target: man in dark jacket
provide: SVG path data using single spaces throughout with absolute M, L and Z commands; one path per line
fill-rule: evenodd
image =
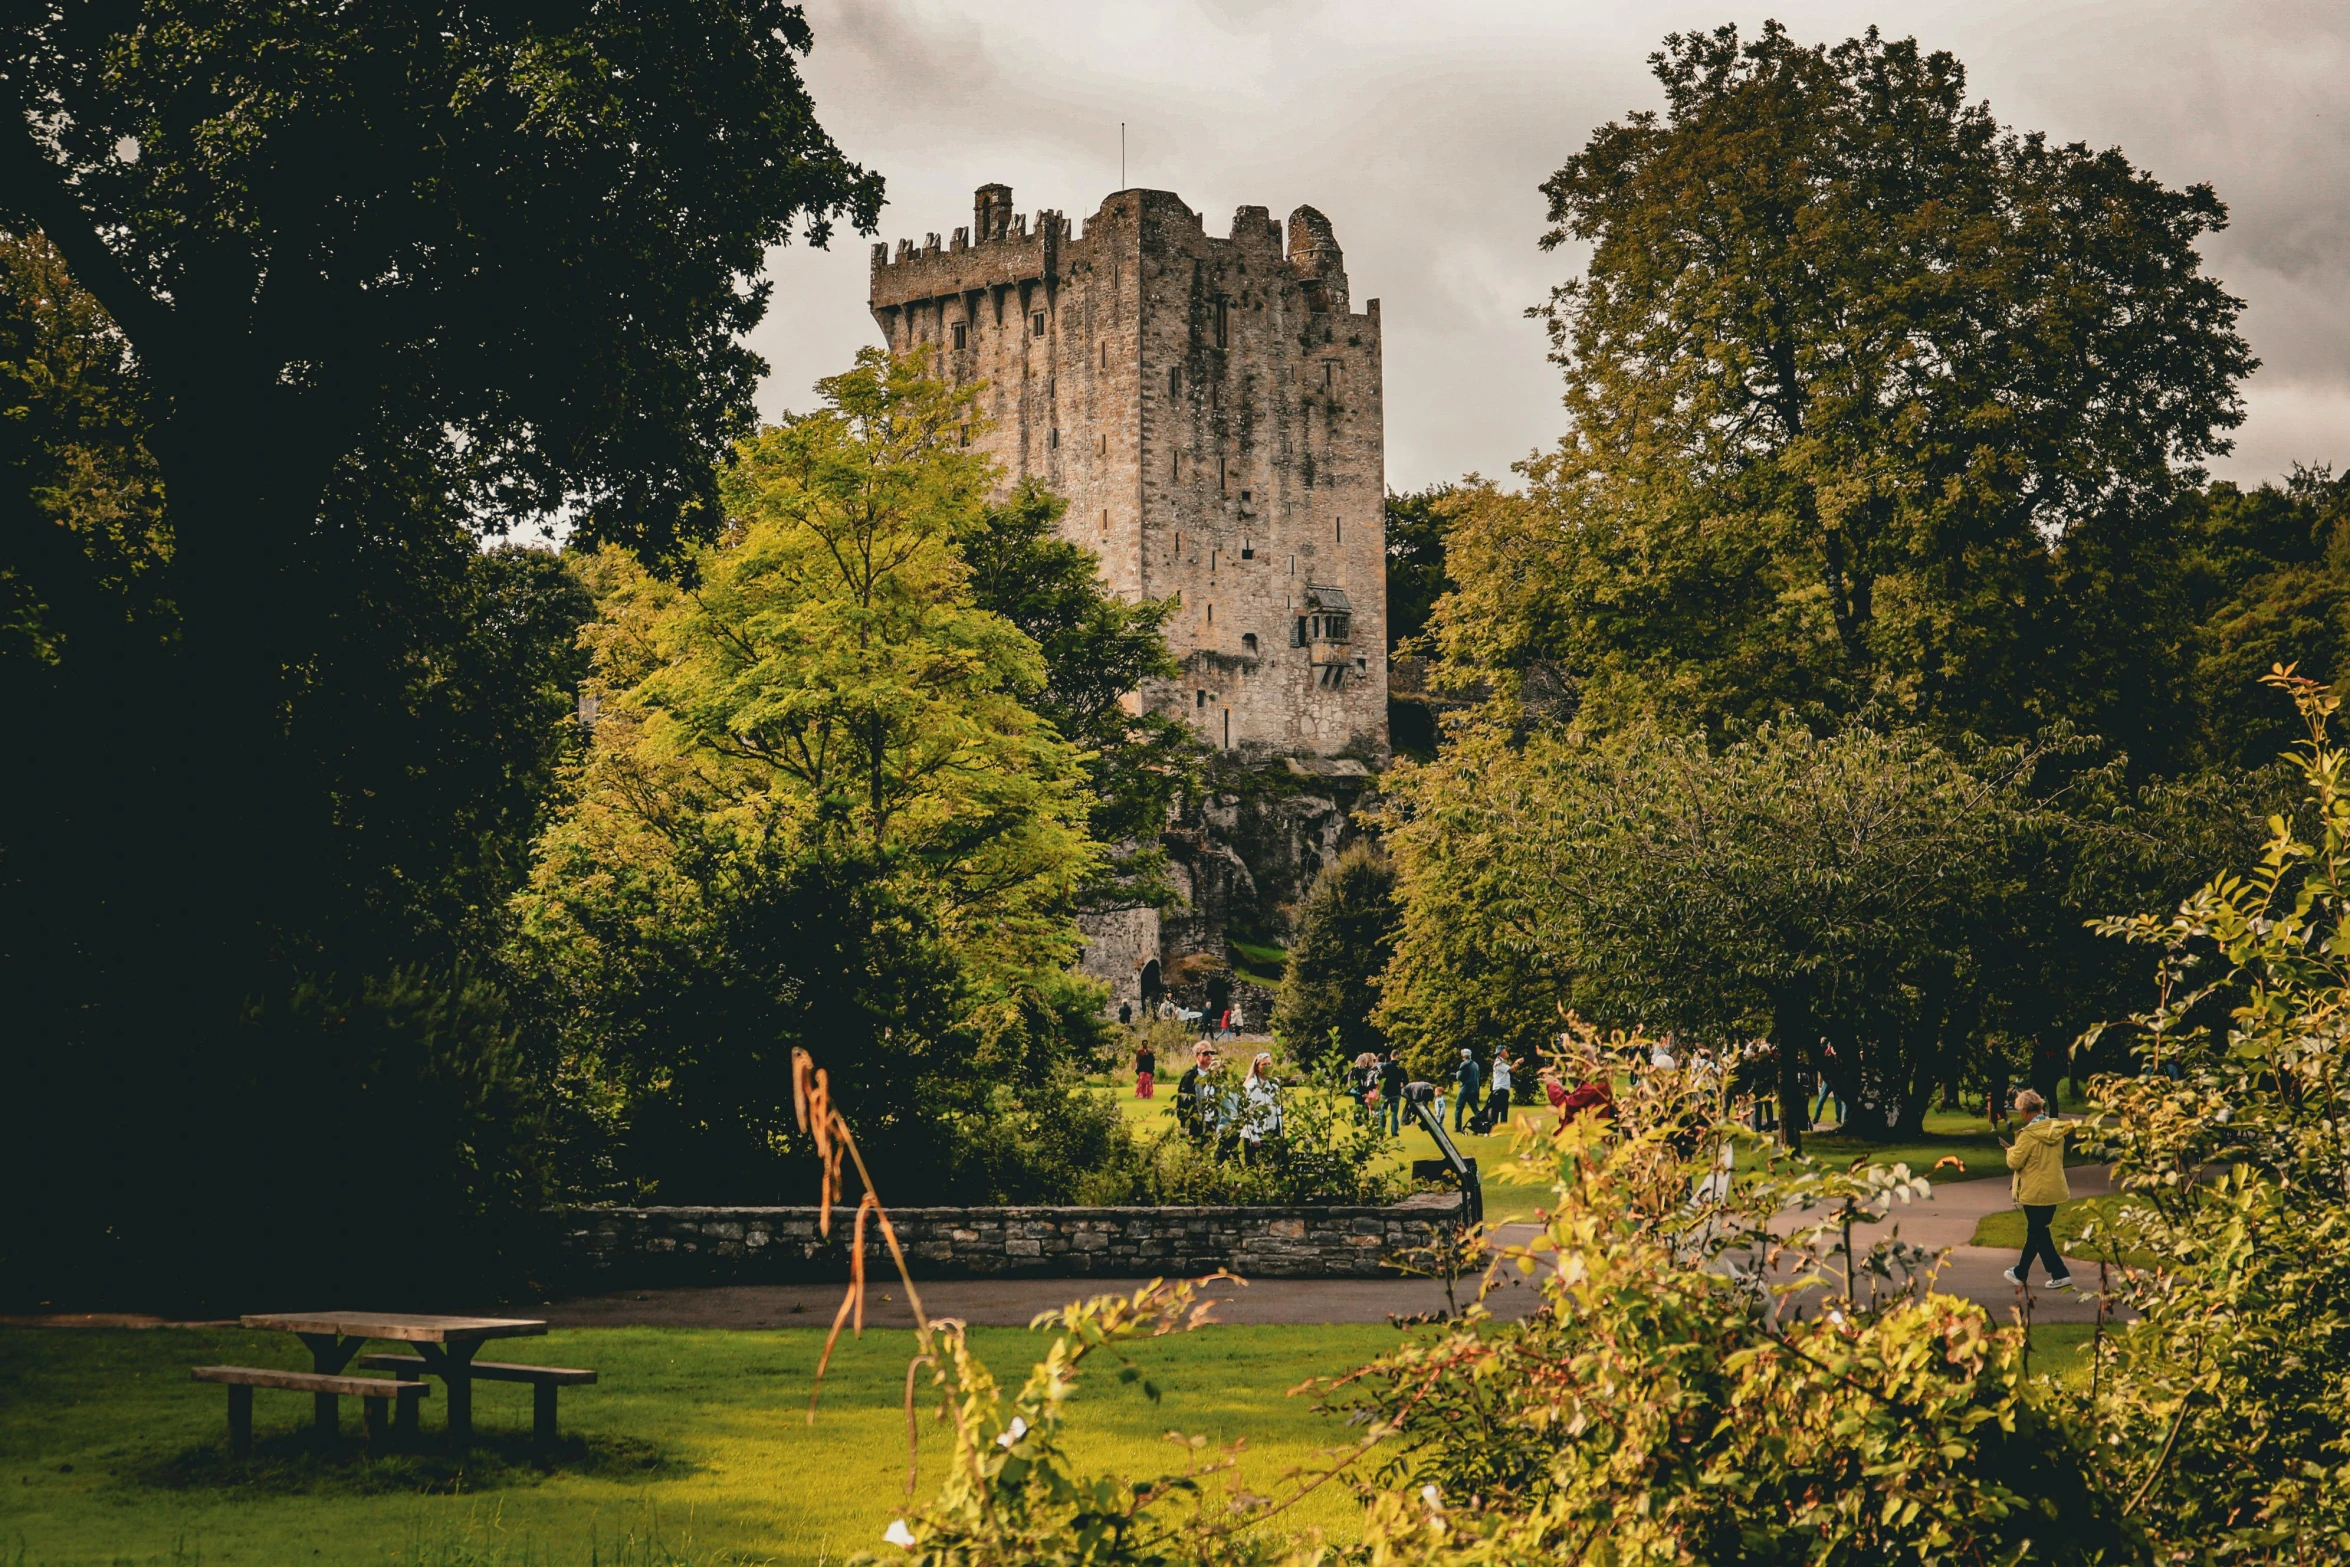
M 1464 1131 L 1464 1116 L 1475 1114 L 1475 1107 L 1480 1103 L 1483 1074 L 1470 1049 L 1464 1047 L 1460 1053 L 1460 1063 L 1456 1070 L 1456 1082 L 1458 1091 L 1453 1109 L 1454 1133 Z
M 1400 1136 L 1402 1121 L 1401 1111 L 1408 1074 L 1391 1049 L 1383 1054 L 1378 1075 L 1378 1081 L 1386 1135 Z
M 1193 1063 L 1181 1076 L 1177 1084 L 1174 1111 L 1179 1128 L 1195 1142 L 1205 1141 L 1209 1134 L 1208 1118 L 1202 1114 L 1201 1080 L 1204 1068 L 1213 1069 L 1214 1051 L 1204 1048 L 1195 1052 Z

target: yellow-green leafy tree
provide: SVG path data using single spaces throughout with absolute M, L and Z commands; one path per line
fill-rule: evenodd
M 984 510 L 995 470 L 961 443 L 974 395 L 876 351 L 820 385 L 826 406 L 746 440 L 722 483 L 728 526 L 677 581 L 655 577 L 611 549 L 587 563 L 602 611 L 591 631 L 596 736 L 572 806 L 545 837 L 526 907 L 524 950 L 562 1024 L 573 1083 L 621 1141 L 619 1166 L 674 1197 L 760 1197 L 789 1177 L 789 1049 L 817 1045 L 841 1104 L 876 1155 L 917 1183 L 972 1179 L 964 1154 L 987 1164 L 977 1127 L 1045 1094 L 1099 999 L 1066 971 L 1078 944 L 1069 903 L 1101 859 L 1088 831 L 1083 757 L 1033 707 L 1047 675 L 1036 644 L 1003 616 L 976 607 L 959 545 Z M 1042 1125 L 1092 1126 L 1084 1116 L 1045 1113 Z

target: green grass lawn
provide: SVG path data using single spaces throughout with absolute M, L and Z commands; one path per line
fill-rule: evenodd
M 430 1451 L 369 1458 L 356 1440 L 357 1412 L 347 1400 L 345 1447 L 321 1456 L 306 1432 L 310 1401 L 297 1394 L 256 1392 L 256 1456 L 240 1464 L 226 1453 L 223 1390 L 186 1379 L 193 1363 L 305 1364 L 290 1337 L 228 1330 L 0 1330 L 0 1563 L 8 1567 L 305 1567 L 349 1563 L 426 1567 L 832 1563 L 879 1545 L 882 1529 L 904 1509 L 905 1431 L 900 1399 L 911 1334 L 879 1332 L 842 1344 L 814 1427 L 804 1418 L 820 1333 L 631 1329 L 560 1331 L 529 1347 L 534 1359 L 599 1368 L 601 1385 L 564 1393 L 565 1448 L 543 1469 L 530 1454 L 528 1390 L 492 1384 L 477 1388 L 478 1449 L 464 1464 Z M 1268 1493 L 1284 1472 L 1347 1440 L 1343 1426 L 1285 1391 L 1308 1376 L 1344 1371 L 1399 1341 L 1390 1327 L 1217 1327 L 1137 1346 L 1134 1357 L 1165 1389 L 1158 1405 L 1100 1373 L 1076 1406 L 1074 1450 L 1084 1466 L 1134 1477 L 1182 1468 L 1165 1432 L 1201 1433 L 1220 1446 L 1245 1438 L 1237 1484 Z M 2084 1379 L 2091 1328 L 2065 1324 L 2034 1329 L 2035 1372 Z M 1002 1380 L 1016 1383 L 1045 1340 L 1014 1329 L 979 1329 L 973 1338 Z M 1341 1541 L 1354 1533 L 1354 1505 L 1339 1487 L 1326 1487 L 1285 1517 L 1279 1527 L 1319 1526 Z M 933 1494 L 945 1433 L 924 1418 L 922 1496 Z M 428 1400 L 424 1435 L 435 1435 L 438 1415 Z
M 328 1460 L 310 1450 L 306 1396 L 256 1391 L 256 1456 L 240 1465 L 226 1453 L 224 1390 L 187 1380 L 190 1365 L 219 1362 L 308 1368 L 306 1355 L 290 1336 L 225 1330 L 0 1330 L 0 1562 L 12 1567 L 129 1563 L 282 1564 L 395 1563 L 426 1567 L 698 1562 L 830 1563 L 871 1548 L 903 1506 L 906 1447 L 901 1397 L 912 1334 L 876 1331 L 840 1347 L 814 1428 L 803 1422 L 820 1333 L 629 1329 L 556 1332 L 527 1346 L 532 1361 L 596 1367 L 602 1383 L 563 1393 L 564 1453 L 543 1471 L 530 1458 L 528 1388 L 486 1383 L 475 1392 L 481 1448 L 463 1465 L 431 1452 L 369 1460 L 357 1446 L 358 1406 L 344 1401 L 348 1450 Z M 1134 1356 L 1165 1389 L 1156 1406 L 1103 1372 L 1078 1402 L 1076 1450 L 1083 1464 L 1136 1477 L 1183 1467 L 1164 1434 L 1176 1428 L 1223 1444 L 1246 1435 L 1240 1482 L 1266 1493 L 1285 1470 L 1349 1439 L 1341 1423 L 1284 1393 L 1309 1375 L 1346 1370 L 1398 1342 L 1392 1327 L 1215 1327 L 1138 1346 Z M 978 1329 L 973 1340 L 1001 1379 L 1016 1385 L 1047 1340 L 1016 1329 Z M 1352 1503 L 1331 1486 L 1291 1513 L 1295 1523 L 1347 1528 Z M 924 1419 L 924 1498 L 936 1485 L 945 1432 Z M 438 1428 L 437 1398 L 426 1400 L 425 1436 Z

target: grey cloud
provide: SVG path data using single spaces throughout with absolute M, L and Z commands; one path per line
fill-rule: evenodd
M 1388 334 L 1389 481 L 1402 488 L 1507 465 L 1559 433 L 1558 383 L 1539 328 L 1522 317 L 1580 258 L 1534 248 L 1544 222 L 1538 184 L 1604 122 L 1658 100 L 1645 60 L 1668 30 L 1779 17 L 1800 37 L 1842 39 L 1871 23 L 1957 53 L 2003 122 L 2125 152 L 2170 184 L 2207 180 L 2231 206 L 2234 223 L 2205 246 L 2211 269 L 2248 303 L 2244 327 L 2265 367 L 2245 388 L 2250 419 L 2218 471 L 2249 480 L 2280 474 L 2291 461 L 2350 460 L 2350 110 L 2335 103 L 2350 53 L 2350 14 L 2338 5 L 1961 0 L 1876 9 L 1830 0 L 1658 12 L 1646 4 L 1501 0 L 1473 7 L 1259 0 L 1113 5 L 1081 0 L 815 0 L 810 78 L 825 122 L 849 153 L 889 177 L 883 237 L 919 237 L 967 222 L 971 188 L 994 178 L 1012 184 L 1023 211 L 1055 206 L 1082 220 L 1118 182 L 1118 121 L 1129 124 L 1131 183 L 1175 190 L 1218 227 L 1243 203 L 1283 212 L 1308 201 L 1333 218 L 1358 298 L 1381 297 Z M 829 253 L 794 247 L 776 254 L 777 306 L 754 341 L 775 367 L 762 404 L 771 412 L 807 401 L 805 387 L 877 337 L 864 310 L 865 242 L 844 235 Z

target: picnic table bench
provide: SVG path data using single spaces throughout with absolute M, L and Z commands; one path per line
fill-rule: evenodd
M 385 1398 L 396 1400 L 400 1429 L 414 1431 L 416 1400 L 424 1395 L 422 1373 L 439 1377 L 445 1386 L 449 1445 L 461 1449 L 471 1440 L 472 1383 L 477 1377 L 539 1384 L 537 1429 L 543 1442 L 553 1440 L 553 1389 L 563 1383 L 594 1382 L 593 1371 L 473 1363 L 478 1350 L 491 1339 L 544 1335 L 547 1324 L 539 1320 L 342 1311 L 312 1313 L 248 1314 L 240 1319 L 246 1328 L 292 1332 L 311 1349 L 315 1366 L 311 1374 L 255 1367 L 199 1367 L 195 1379 L 229 1385 L 231 1440 L 249 1450 L 251 1389 L 256 1386 L 312 1391 L 320 1436 L 332 1438 L 338 1425 L 338 1398 L 355 1395 L 367 1400 L 370 1437 L 379 1433 Z M 414 1355 L 373 1357 L 396 1362 L 390 1369 L 415 1372 L 395 1380 L 341 1375 L 370 1338 L 410 1344 Z
M 558 1439 L 557 1412 L 558 1389 L 563 1386 L 595 1384 L 598 1375 L 593 1369 L 552 1367 L 495 1362 L 474 1361 L 469 1368 L 471 1379 L 531 1384 L 533 1389 L 534 1441 L 543 1448 L 552 1446 Z M 404 1381 L 418 1380 L 430 1369 L 424 1357 L 414 1355 L 372 1354 L 359 1357 L 358 1365 L 373 1370 L 391 1370 Z M 413 1423 L 413 1406 L 401 1405 L 401 1420 Z
M 252 1390 L 256 1387 L 312 1392 L 322 1435 L 332 1436 L 339 1425 L 339 1397 L 354 1396 L 364 1399 L 365 1423 L 371 1444 L 380 1441 L 385 1431 L 385 1404 L 396 1397 L 402 1417 L 412 1426 L 416 1402 L 428 1393 L 420 1381 L 307 1373 L 264 1368 L 214 1365 L 192 1368 L 193 1380 L 228 1386 L 228 1420 L 231 1450 L 239 1457 L 249 1456 L 252 1444 Z

